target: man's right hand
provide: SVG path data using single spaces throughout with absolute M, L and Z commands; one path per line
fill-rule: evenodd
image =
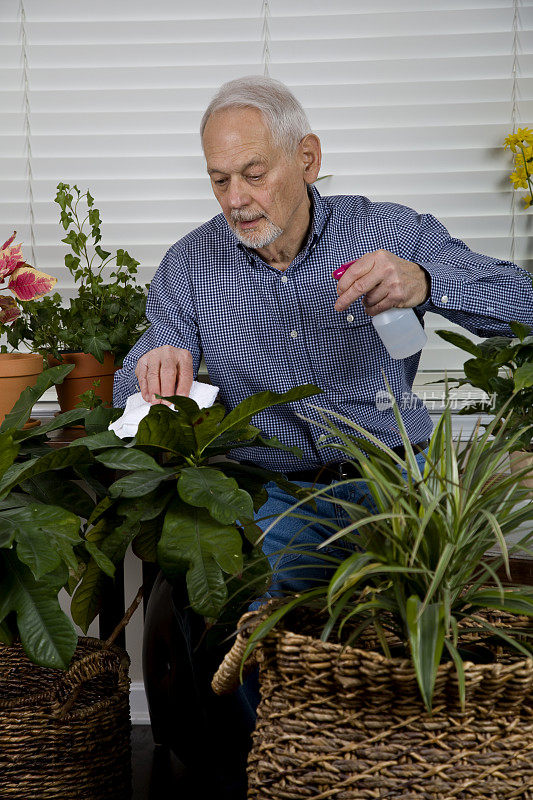
M 165 345 L 149 351 L 138 360 L 135 372 L 143 399 L 152 403 L 158 403 L 165 402 L 155 398 L 156 393 L 163 396 L 181 395 L 189 396 L 193 381 L 193 361 L 191 352 L 185 349 Z

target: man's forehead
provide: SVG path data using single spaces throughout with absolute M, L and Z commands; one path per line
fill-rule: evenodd
M 233 108 L 216 111 L 209 119 L 204 130 L 203 143 L 204 151 L 209 167 L 214 166 L 209 161 L 230 159 L 241 162 L 243 167 L 254 159 L 264 162 L 270 160 L 277 148 L 270 131 L 264 121 L 261 113 L 257 109 L 247 108 Z

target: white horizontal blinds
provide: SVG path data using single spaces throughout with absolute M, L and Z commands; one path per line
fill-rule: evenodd
M 291 86 L 308 111 L 312 126 L 321 137 L 324 153 L 322 173 L 333 175 L 317 185 L 324 194 L 365 194 L 373 200 L 398 202 L 437 216 L 454 235 L 462 239 L 475 251 L 508 260 L 511 250 L 511 185 L 507 179 L 513 163 L 500 145 L 511 129 L 511 112 L 513 49 L 513 0 L 432 0 L 413 0 L 399 4 L 394 0 L 332 0 L 326 4 L 309 0 L 268 0 L 269 16 L 269 73 Z M 533 125 L 533 8 L 530 2 L 519 3 L 518 126 Z M 459 369 L 464 361 L 462 354 L 434 334 L 435 328 L 456 328 L 439 315 L 425 315 L 429 339 L 421 360 L 421 370 Z M 532 219 L 517 202 L 515 259 L 523 266 L 533 268 Z
M 60 180 L 90 189 L 102 214 L 103 247 L 124 247 L 141 262 L 139 281 L 149 282 L 167 246 L 219 211 L 207 180 L 198 134 L 200 115 L 222 81 L 246 74 L 263 72 L 265 58 L 271 75 L 288 83 L 304 105 L 325 147 L 323 172 L 334 175 L 318 185 L 323 194 L 360 193 L 374 200 L 393 200 L 433 214 L 475 250 L 503 258 L 510 257 L 511 161 L 500 145 L 511 127 L 513 43 L 513 0 L 331 0 L 327 4 L 313 0 L 225 0 L 203 0 L 195 4 L 181 0 L 94 0 L 90 3 L 68 0 L 22 0 L 26 18 L 31 144 L 37 265 L 58 277 L 58 288 L 68 297 L 73 285 L 64 265 L 55 189 Z M 25 244 L 30 242 L 28 226 L 27 142 L 23 104 L 20 16 L 21 0 L 0 0 L 0 220 L 8 232 L 16 228 Z M 518 125 L 533 125 L 533 9 L 530 0 L 519 0 Z M 423 370 L 459 368 L 462 354 L 436 337 L 432 330 L 447 324 L 442 317 L 427 315 L 430 340 L 422 359 Z M 517 204 L 515 258 L 520 264 L 532 267 L 532 217 Z
M 59 223 L 59 208 L 53 201 L 59 180 L 90 189 L 103 220 L 101 244 L 108 250 L 124 246 L 141 264 L 139 281 L 148 283 L 168 246 L 219 211 L 208 181 L 198 133 L 202 113 L 220 83 L 244 74 L 262 73 L 262 20 L 259 2 L 245 8 L 236 0 L 204 0 L 196 4 L 173 0 L 93 0 L 89 4 L 64 0 L 23 0 L 27 22 L 36 257 L 39 267 L 58 278 L 57 288 L 68 297 L 72 290 L 72 279 L 62 264 L 66 248 L 60 241 L 65 234 Z M 22 123 L 17 118 L 16 65 L 21 52 L 18 31 L 19 1 L 0 7 L 6 27 L 0 34 L 6 38 L 0 53 L 2 69 L 1 96 L 10 111 L 10 127 L 1 133 L 0 182 L 3 197 L 2 218 L 9 227 L 15 224 L 23 239 L 29 242 L 27 192 L 23 179 L 25 163 Z

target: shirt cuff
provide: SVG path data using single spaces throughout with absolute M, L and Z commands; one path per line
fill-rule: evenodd
M 431 283 L 430 295 L 425 302 L 415 307 L 420 311 L 445 310 L 461 311 L 465 310 L 465 286 L 472 282 L 471 275 L 454 270 L 450 275 L 450 266 L 432 263 L 416 262 L 429 274 Z

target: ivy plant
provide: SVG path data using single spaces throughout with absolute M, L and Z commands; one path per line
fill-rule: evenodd
M 65 265 L 73 278 L 77 289 L 77 296 L 70 299 L 68 306 L 63 307 L 61 295 L 57 292 L 40 300 L 26 302 L 20 315 L 11 326 L 4 326 L 0 332 L 5 333 L 9 344 L 16 349 L 22 344 L 44 355 L 50 354 L 60 360 L 61 351 L 90 353 L 102 364 L 106 350 L 114 354 L 116 366 L 120 366 L 127 352 L 148 326 L 145 314 L 147 283 L 144 287 L 137 285 L 135 277 L 139 263 L 125 249 L 118 249 L 114 255 L 100 247 L 102 219 L 89 190 L 84 193 L 75 185 L 58 183 L 55 201 L 60 209 L 60 222 L 67 234 L 62 240 L 71 250 L 64 257 Z

